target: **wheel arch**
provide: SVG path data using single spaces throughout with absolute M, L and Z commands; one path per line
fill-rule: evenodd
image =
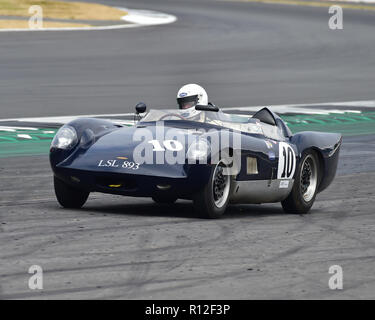
M 338 164 L 339 152 L 342 142 L 342 138 L 341 134 L 333 133 L 314 132 L 311 131 L 307 132 L 301 132 L 294 135 L 290 138 L 290 142 L 296 145 L 300 159 L 304 151 L 312 149 L 318 154 L 321 176 L 321 178 L 319 182 L 318 193 L 327 188 L 333 180 L 336 174 Z

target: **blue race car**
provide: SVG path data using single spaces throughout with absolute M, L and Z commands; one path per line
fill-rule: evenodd
M 90 118 L 80 118 L 61 127 L 51 144 L 50 161 L 54 176 L 55 191 L 58 202 L 65 208 L 81 208 L 91 192 L 97 192 L 136 197 L 151 197 L 156 203 L 172 203 L 179 199 L 193 200 L 195 211 L 203 218 L 218 218 L 223 215 L 229 203 L 250 203 L 255 204 L 281 202 L 285 212 L 300 214 L 309 212 L 317 194 L 327 188 L 333 180 L 336 172 L 342 138 L 340 134 L 316 132 L 302 132 L 293 134 L 281 118 L 267 108 L 262 109 L 252 116 L 225 114 L 213 105 L 195 107 L 198 112 L 192 118 L 187 117 L 184 110 L 152 110 L 146 112 L 146 105 L 139 105 L 135 115 L 138 119 L 133 126 L 125 126 L 106 120 Z

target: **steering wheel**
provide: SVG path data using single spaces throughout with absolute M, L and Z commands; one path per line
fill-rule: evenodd
M 159 119 L 159 121 L 163 120 L 168 117 L 174 116 L 180 118 L 182 120 L 186 120 L 185 118 L 178 114 L 172 113 L 171 114 L 167 114 L 163 116 Z

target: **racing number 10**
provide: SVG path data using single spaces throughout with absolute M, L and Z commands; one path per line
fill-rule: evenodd
M 153 151 L 165 151 L 165 149 L 169 150 L 170 151 L 179 151 L 183 149 L 183 145 L 179 141 L 175 140 L 165 140 L 164 139 L 163 144 L 165 148 L 163 148 L 158 140 L 151 140 L 147 142 L 150 143 L 153 145 Z
M 296 160 L 294 150 L 286 143 L 281 142 L 279 145 L 279 156 L 278 175 L 278 179 L 292 179 L 294 175 L 296 164 Z
M 283 178 L 290 177 L 293 166 L 293 160 L 294 162 L 293 155 L 291 148 L 285 148 L 284 146 L 283 151 L 283 156 L 286 160 L 284 163 L 283 174 L 282 172 L 281 178 Z

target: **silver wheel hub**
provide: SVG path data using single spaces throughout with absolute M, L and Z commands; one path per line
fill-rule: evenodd
M 229 195 L 230 182 L 230 178 L 229 175 L 225 174 L 225 165 L 223 162 L 219 162 L 216 167 L 214 173 L 212 181 L 212 187 L 213 197 L 215 205 L 219 208 L 223 207 L 226 202 Z
M 310 202 L 313 198 L 314 197 L 317 186 L 317 179 L 318 175 L 317 170 L 317 165 L 315 159 L 310 155 L 308 155 L 304 160 L 302 166 L 301 165 L 300 182 L 300 191 L 305 202 Z

